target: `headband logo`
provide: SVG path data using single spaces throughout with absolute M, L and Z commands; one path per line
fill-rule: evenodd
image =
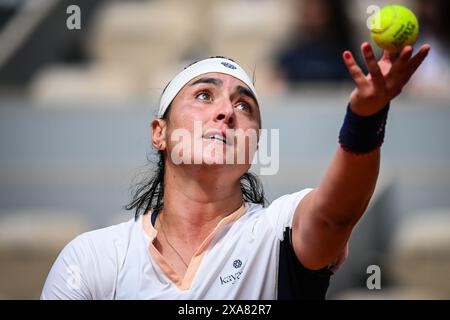
M 227 62 L 222 62 L 221 64 L 226 67 L 234 70 L 234 69 L 238 68 L 237 67 Z

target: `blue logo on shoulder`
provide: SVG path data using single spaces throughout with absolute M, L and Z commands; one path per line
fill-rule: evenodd
M 233 69 L 237 69 L 237 67 L 230 63 L 226 62 L 222 62 L 221 64 L 226 67 L 235 70 Z

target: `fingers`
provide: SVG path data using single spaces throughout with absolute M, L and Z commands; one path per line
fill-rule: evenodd
M 409 62 L 409 64 L 406 71 L 408 80 L 415 72 L 424 60 L 428 54 L 431 48 L 431 46 L 427 44 L 426 44 L 421 47 L 419 51 Z
M 404 71 L 407 66 L 412 55 L 413 49 L 411 46 L 405 46 L 399 54 L 398 52 L 398 56 L 393 62 L 392 69 L 391 67 L 390 73 L 397 74 L 395 73 L 400 73 L 404 72 Z M 389 54 L 392 59 L 392 53 L 389 53 Z
M 386 50 L 385 49 L 383 55 L 382 60 L 388 60 L 392 62 L 395 60 L 395 54 L 392 53 Z
M 343 54 L 343 59 L 346 66 L 350 74 L 357 86 L 360 86 L 364 84 L 366 80 L 365 77 L 364 73 L 361 71 L 360 67 L 356 64 L 355 60 L 350 51 L 345 51 Z
M 407 63 L 411 57 L 413 52 L 413 50 L 412 46 L 405 46 L 400 53 L 398 58 L 396 62 L 399 61 L 401 62 L 399 63 Z
M 430 49 L 430 45 L 423 45 L 415 56 L 412 58 L 413 48 L 410 46 L 406 46 L 398 53 L 393 53 L 385 51 L 381 61 L 377 62 L 372 49 L 369 43 L 365 42 L 361 46 L 361 50 L 365 60 L 370 75 L 368 78 L 361 70 L 350 51 L 345 51 L 343 55 L 344 62 L 350 74 L 358 88 L 368 87 L 366 86 L 372 82 L 375 92 L 385 92 L 390 96 L 395 96 L 399 94 L 406 83 L 425 59 Z
M 399 52 L 392 52 L 385 50 L 384 51 L 383 56 L 381 60 L 388 61 L 393 65 L 398 61 L 402 61 L 404 62 L 408 60 L 411 56 L 412 52 L 413 51 L 411 46 L 406 46 Z
M 393 52 L 386 50 L 385 49 L 383 55 L 382 60 L 388 60 L 392 63 L 393 63 L 401 56 L 401 52 Z
M 361 46 L 361 50 L 363 55 L 370 74 L 373 81 L 376 86 L 381 87 L 384 85 L 384 78 L 381 71 L 370 44 L 366 42 L 364 42 Z
M 430 45 L 423 45 L 415 56 L 411 58 L 414 49 L 410 46 L 405 47 L 401 52 L 399 58 L 395 62 L 389 72 L 390 78 L 395 79 L 401 80 L 403 86 L 407 82 L 417 69 L 423 61 L 427 55 L 430 49 Z

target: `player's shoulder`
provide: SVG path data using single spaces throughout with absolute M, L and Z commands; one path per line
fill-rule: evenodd
M 82 234 L 78 237 L 88 239 L 99 240 L 103 239 L 112 240 L 126 238 L 131 233 L 132 233 L 138 221 L 133 218 L 121 223 L 89 231 Z
M 279 239 L 283 239 L 286 227 L 291 227 L 295 210 L 302 199 L 313 189 L 311 188 L 307 188 L 296 192 L 282 195 L 275 199 L 266 207 L 259 206 L 256 211 L 257 217 L 264 222 L 263 224 L 265 229 L 273 231 Z
M 290 206 L 294 205 L 295 207 L 301 201 L 306 194 L 307 194 L 314 189 L 311 188 L 306 188 L 299 191 L 282 195 L 277 198 L 270 204 L 268 208 L 273 209 L 278 209 L 279 207 Z
M 120 254 L 120 250 L 127 248 L 127 245 L 131 240 L 138 226 L 138 222 L 133 219 L 128 220 L 128 221 L 118 224 L 85 232 L 79 235 L 75 238 L 67 245 L 71 250 L 80 251 L 97 256 L 102 256 L 114 254 L 115 255 Z
M 133 218 L 127 222 L 83 233 L 76 237 L 65 246 L 53 265 L 51 270 L 47 278 L 42 294 L 42 299 L 111 299 L 114 294 L 118 271 L 127 253 L 128 247 L 134 247 L 129 242 L 138 226 Z
M 284 194 L 278 197 L 271 202 L 268 206 L 264 206 L 261 204 L 247 202 L 247 216 L 256 216 L 264 214 L 267 212 L 284 210 L 286 208 L 295 206 L 296 207 L 303 197 L 314 189 L 310 188 L 306 188 L 299 191 L 292 193 Z
M 313 190 L 312 188 L 306 188 L 299 191 L 292 193 L 284 194 L 278 197 L 272 201 L 269 205 L 264 207 L 260 204 L 249 203 L 249 211 L 255 214 L 264 214 L 270 212 L 274 212 L 285 211 L 296 207 L 300 202 L 309 192 Z

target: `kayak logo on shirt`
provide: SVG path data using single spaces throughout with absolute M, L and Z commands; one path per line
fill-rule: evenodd
M 241 273 L 242 275 L 243 270 L 242 269 L 240 270 L 223 277 L 221 276 L 219 276 L 219 278 L 221 285 L 229 284 L 233 284 L 240 279 Z M 241 267 L 242 267 L 242 261 L 238 259 L 233 261 L 233 267 L 237 269 Z

